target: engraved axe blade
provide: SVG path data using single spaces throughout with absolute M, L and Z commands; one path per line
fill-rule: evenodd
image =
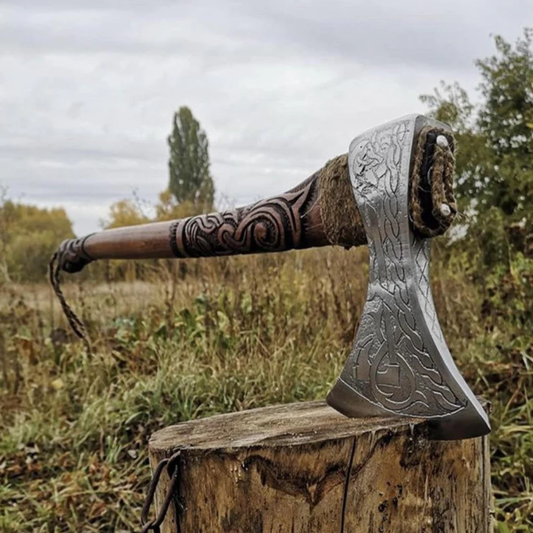
M 488 416 L 460 374 L 451 356 L 439 324 L 429 283 L 429 256 L 430 240 L 419 235 L 413 230 L 409 215 L 409 187 L 416 138 L 422 129 L 429 126 L 437 131 L 449 131 L 449 126 L 419 115 L 411 115 L 369 130 L 352 141 L 349 153 L 349 172 L 355 199 L 363 220 L 369 247 L 369 282 L 366 301 L 352 349 L 342 372 L 327 398 L 328 404 L 349 417 L 372 416 L 402 416 L 428 419 L 431 438 L 447 440 L 469 438 L 487 434 L 490 430 Z M 446 145 L 446 136 L 436 138 Z

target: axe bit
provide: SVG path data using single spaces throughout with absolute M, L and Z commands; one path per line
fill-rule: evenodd
M 444 440 L 469 438 L 487 434 L 490 430 L 488 417 L 455 366 L 439 324 L 429 284 L 429 246 L 431 237 L 445 233 L 457 212 L 453 196 L 454 142 L 449 126 L 420 115 L 411 115 L 374 128 L 356 137 L 350 145 L 349 154 L 335 158 L 301 184 L 283 195 L 230 211 L 189 217 L 184 219 L 102 231 L 82 238 L 64 241 L 54 256 L 57 266 L 51 277 L 71 324 L 79 335 L 79 323 L 64 301 L 58 283 L 60 269 L 73 274 L 95 259 L 187 258 L 283 251 L 335 244 L 347 247 L 368 244 L 370 262 L 367 298 L 351 352 L 340 376 L 327 397 L 329 405 L 349 417 L 382 416 L 402 416 L 428 420 L 429 437 Z

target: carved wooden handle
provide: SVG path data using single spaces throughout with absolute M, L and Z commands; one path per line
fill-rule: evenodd
M 168 222 L 160 222 L 102 231 L 85 237 L 64 242 L 57 253 L 62 270 L 76 272 L 95 259 L 133 259 L 185 257 L 201 257 L 283 251 L 335 244 L 340 244 L 348 247 L 363 244 L 366 240 L 363 227 L 350 188 L 346 156 L 341 156 L 331 161 L 301 184 L 284 194 L 230 211 L 200 215 Z M 342 220 L 338 220 L 338 211 L 343 213 Z M 338 198 L 330 191 L 334 187 Z M 328 209 L 334 202 L 335 208 Z

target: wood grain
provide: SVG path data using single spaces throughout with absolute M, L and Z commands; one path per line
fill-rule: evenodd
M 487 438 L 445 442 L 427 441 L 424 421 L 418 420 L 368 418 L 362 419 L 347 419 L 320 401 L 270 407 L 219 416 L 169 427 L 153 434 L 149 447 L 152 467 L 178 449 L 182 451 L 179 466 L 179 486 L 162 531 L 166 533 L 212 532 L 371 533 L 488 533 L 490 529 L 490 483 Z M 157 493 L 157 502 L 161 503 L 168 479 L 164 474 Z

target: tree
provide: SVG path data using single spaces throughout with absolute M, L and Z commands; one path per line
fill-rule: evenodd
M 102 222 L 104 229 L 110 229 L 143 224 L 150 221 L 148 217 L 144 215 L 138 203 L 129 199 L 124 199 L 114 202 L 109 209 L 109 216 L 108 220 Z
M 4 194 L 0 199 L 0 247 L 2 254 L 0 270 L 0 283 L 12 281 L 20 282 L 35 281 L 44 281 L 50 257 L 61 241 L 74 236 L 71 222 L 63 208 L 46 209 L 14 202 L 8 199 Z
M 473 106 L 466 93 L 458 84 L 448 85 L 444 84 L 431 95 L 421 96 L 422 101 L 428 104 L 434 117 L 450 124 L 456 133 L 457 155 L 457 195 L 460 209 L 469 216 L 464 222 L 467 235 L 453 247 L 455 259 L 459 257 L 483 295 L 484 314 L 504 317 L 506 329 L 512 320 L 520 325 L 533 324 L 533 211 L 533 36 L 533 30 L 527 28 L 514 46 L 499 36 L 495 37 L 496 54 L 476 62 L 481 75 L 479 104 Z
M 438 119 L 450 124 L 457 134 L 457 167 L 458 181 L 456 189 L 460 208 L 473 216 L 467 227 L 471 235 L 484 241 L 482 245 L 487 265 L 494 265 L 509 256 L 509 245 L 513 251 L 526 253 L 533 234 L 533 145 L 533 30 L 526 29 L 513 47 L 500 36 L 495 37 L 496 54 L 476 62 L 482 78 L 480 87 L 481 101 L 476 107 L 470 101 L 467 94 L 458 84 L 448 85 L 444 84 L 431 95 L 421 96 L 422 101 L 428 104 L 433 115 Z
M 8 253 L 8 247 L 12 230 L 12 210 L 5 209 L 8 200 L 7 197 L 7 189 L 3 187 L 0 187 L 0 284 L 4 282 L 10 283 L 11 279 L 9 274 Z
M 489 148 L 487 152 L 488 159 L 484 169 L 488 186 L 482 189 L 480 200 L 485 206 L 492 205 L 500 209 L 510 222 L 527 222 L 530 228 L 533 220 L 530 201 L 533 194 L 533 57 L 532 43 L 533 30 L 525 30 L 523 38 L 518 40 L 514 48 L 501 37 L 495 39 L 497 55 L 477 62 L 483 78 L 481 89 L 484 102 L 479 111 L 478 126 Z
M 197 210 L 212 209 L 214 197 L 214 186 L 209 167 L 208 140 L 206 135 L 188 107 L 182 107 L 174 114 L 172 134 L 167 138 L 170 150 L 169 167 L 170 178 L 169 183 L 169 189 L 179 204 L 188 202 Z

